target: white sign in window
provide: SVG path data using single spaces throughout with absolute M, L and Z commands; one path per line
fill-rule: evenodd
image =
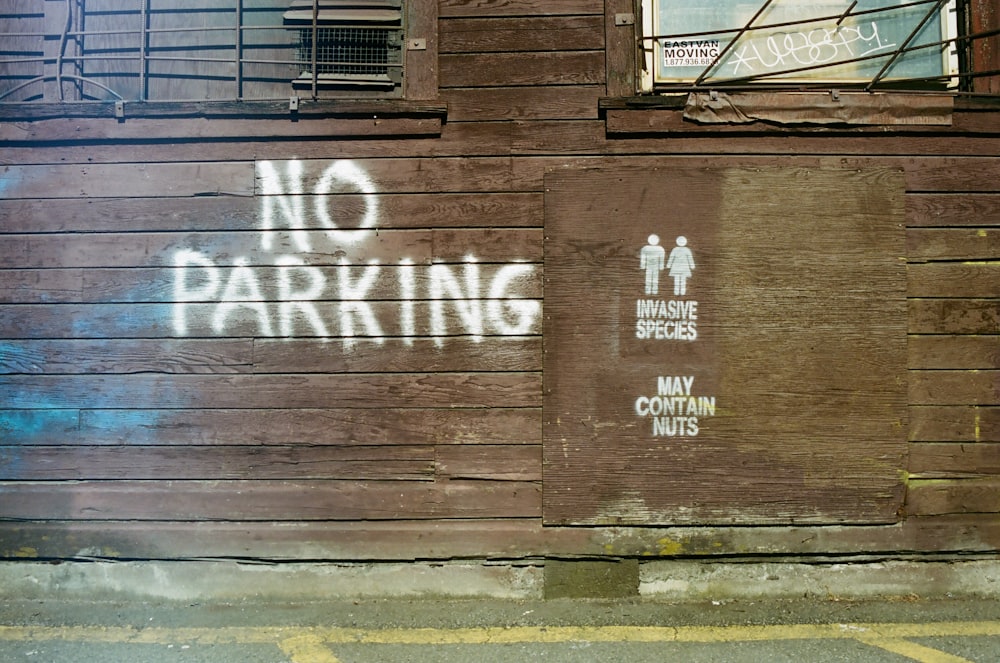
M 918 0 L 720 0 L 710 3 L 687 0 L 644 0 L 644 22 L 648 83 L 738 83 L 807 81 L 812 82 L 867 83 L 873 80 L 926 82 L 945 81 L 958 69 L 953 46 L 948 40 L 955 35 L 954 1 Z

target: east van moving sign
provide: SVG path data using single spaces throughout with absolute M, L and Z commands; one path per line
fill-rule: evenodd
M 901 503 L 906 405 L 906 317 L 902 177 L 898 171 L 787 168 L 693 168 L 667 161 L 662 168 L 645 170 L 553 172 L 546 179 L 544 376 L 545 520 L 551 524 L 676 524 L 834 522 L 892 522 Z

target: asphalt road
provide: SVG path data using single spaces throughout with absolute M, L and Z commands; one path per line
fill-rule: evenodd
M 426 663 L 481 663 L 539 661 L 558 663 L 602 661 L 645 662 L 805 663 L 814 661 L 959 663 L 1000 661 L 1000 605 L 991 600 L 926 601 L 914 599 L 888 602 L 790 601 L 673 604 L 645 601 L 339 601 L 293 604 L 232 604 L 226 605 L 44 601 L 9 601 L 0 605 L 0 661 L 7 663 L 118 663 L 384 663 L 400 661 Z

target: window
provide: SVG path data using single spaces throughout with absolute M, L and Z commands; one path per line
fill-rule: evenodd
M 969 55 L 976 40 L 996 39 L 996 31 L 973 34 L 967 27 L 968 0 L 720 0 L 710 3 L 687 0 L 643 0 L 641 89 L 647 91 L 708 87 L 766 87 L 853 86 L 868 89 L 926 89 L 953 90 L 970 87 Z
M 0 0 L 0 103 L 143 102 L 235 101 L 344 98 L 357 99 L 430 99 L 436 97 L 436 80 L 429 81 L 427 71 L 437 71 L 427 58 L 435 58 L 435 0 L 211 0 Z

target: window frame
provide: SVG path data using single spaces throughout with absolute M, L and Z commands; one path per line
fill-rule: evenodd
M 264 117 L 300 115 L 390 118 L 397 115 L 413 118 L 437 118 L 443 122 L 447 107 L 439 103 L 437 54 L 437 0 L 402 0 L 403 23 L 402 65 L 404 72 L 398 94 L 363 95 L 350 88 L 317 96 L 296 88 L 294 77 L 288 80 L 288 97 L 239 99 L 235 97 L 200 100 L 113 99 L 107 100 L 59 100 L 54 80 L 71 79 L 70 75 L 57 76 L 53 67 L 61 59 L 49 49 L 43 55 L 47 68 L 36 80 L 46 88 L 40 101 L 7 101 L 0 97 L 0 119 L 48 119 L 62 117 L 113 117 L 121 121 L 127 118 L 198 117 L 232 117 L 234 112 L 245 117 Z M 44 6 L 61 10 L 63 3 L 45 1 Z M 53 17 L 46 16 L 46 34 L 51 34 Z M 144 47 L 140 58 L 147 58 L 148 48 Z M 242 0 L 236 0 L 237 7 L 242 7 Z M 53 41 L 41 38 L 44 43 Z

